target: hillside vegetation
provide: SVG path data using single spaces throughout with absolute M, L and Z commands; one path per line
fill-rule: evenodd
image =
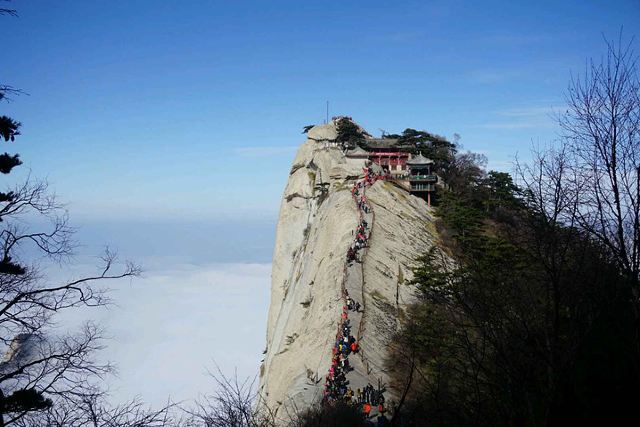
M 564 137 L 551 148 L 534 152 L 530 165 L 516 164 L 515 179 L 507 173 L 484 171 L 480 156 L 458 153 L 448 172 L 448 189 L 441 195 L 437 213 L 441 244 L 419 258 L 414 277 L 408 284 L 419 292 L 419 302 L 412 306 L 396 339 L 389 366 L 394 372 L 395 386 L 404 390 L 395 425 L 467 426 L 471 425 L 504 426 L 578 425 L 584 423 L 623 425 L 624 418 L 633 416 L 640 385 L 638 270 L 639 265 L 640 105 L 638 76 L 634 58 L 628 48 L 609 45 L 608 57 L 570 85 L 567 95 L 569 109 L 560 119 Z

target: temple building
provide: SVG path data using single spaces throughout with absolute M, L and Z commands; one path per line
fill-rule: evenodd
M 431 198 L 432 194 L 436 189 L 435 185 L 438 179 L 437 175 L 434 174 L 432 170 L 433 161 L 425 157 L 420 153 L 406 162 L 410 173 L 406 179 L 409 183 L 411 193 L 426 200 L 428 205 L 431 206 Z
M 389 174 L 389 178 L 399 184 L 412 194 L 425 200 L 430 207 L 432 195 L 436 190 L 437 175 L 432 169 L 434 162 L 421 154 L 413 155 L 409 152 L 413 147 L 399 143 L 398 139 L 386 138 L 368 138 L 362 144 L 346 152 L 344 156 L 353 161 L 370 161 L 381 166 Z
M 399 143 L 397 139 L 385 138 L 371 138 L 366 140 L 364 144 L 369 154 L 369 160 L 379 165 L 393 176 L 406 174 L 406 164 L 411 154 L 407 150 L 408 147 Z

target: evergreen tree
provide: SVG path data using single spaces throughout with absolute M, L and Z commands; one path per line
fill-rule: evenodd
M 341 117 L 337 122 L 337 142 L 340 143 L 343 148 L 353 148 L 364 141 L 366 133 L 349 117 Z
M 0 118 L 0 137 L 6 142 L 14 142 L 16 136 L 20 135 L 19 129 L 21 128 L 21 123 L 3 114 Z M 5 152 L 6 153 L 0 155 L 0 172 L 5 175 L 10 173 L 13 168 L 22 164 L 18 154 L 11 155 Z M 20 92 L 6 85 L 0 85 L 0 101 L 8 101 L 7 95 L 10 93 L 16 93 Z M 11 201 L 14 196 L 13 192 L 0 192 L 0 202 L 6 202 Z

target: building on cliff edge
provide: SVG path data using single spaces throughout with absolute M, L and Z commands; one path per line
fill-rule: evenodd
M 400 143 L 398 139 L 388 138 L 367 138 L 362 144 L 365 148 L 358 146 L 345 152 L 345 156 L 350 159 L 362 159 L 378 165 L 387 173 L 388 178 L 396 182 L 412 194 L 425 200 L 431 207 L 432 194 L 436 192 L 436 185 L 438 178 L 433 169 L 434 162 L 420 154 L 414 155 L 409 151 L 411 147 Z

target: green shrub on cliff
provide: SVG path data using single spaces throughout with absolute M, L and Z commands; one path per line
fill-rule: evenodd
M 616 262 L 607 246 L 592 238 L 588 232 L 541 208 L 539 201 L 555 194 L 558 212 L 571 212 L 570 197 L 559 187 L 552 191 L 553 179 L 530 182 L 525 191 L 518 188 L 509 174 L 491 171 L 487 175 L 472 156 L 464 161 L 457 160 L 452 163 L 450 188 L 442 194 L 438 208 L 438 225 L 445 247 L 433 249 L 420 258 L 409 285 L 415 287 L 420 301 L 409 310 L 401 331 L 396 338 L 389 362 L 396 388 L 404 392 L 400 411 L 405 425 L 420 425 L 421 420 L 428 419 L 435 425 L 550 425 L 619 419 L 634 408 L 633 397 L 640 386 L 639 357 L 632 293 L 635 285 Z
M 337 133 L 338 135 L 337 140 L 343 147 L 348 148 L 352 148 L 365 139 L 365 134 L 362 129 L 349 118 L 347 117 L 343 117 L 337 120 Z

